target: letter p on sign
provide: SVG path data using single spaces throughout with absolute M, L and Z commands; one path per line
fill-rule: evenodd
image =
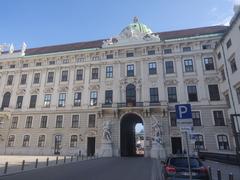
M 189 104 L 180 104 L 175 106 L 176 111 L 176 115 L 177 119 L 190 119 L 192 118 L 191 105 Z

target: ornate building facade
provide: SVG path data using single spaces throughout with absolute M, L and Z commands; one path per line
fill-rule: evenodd
M 200 150 L 214 152 L 235 153 L 235 145 L 228 110 L 228 106 L 221 88 L 222 84 L 215 46 L 230 28 L 223 26 L 206 27 L 166 32 L 154 33 L 145 25 L 140 23 L 136 17 L 133 23 L 124 28 L 119 35 L 113 38 L 94 41 L 27 49 L 24 43 L 22 50 L 16 51 L 11 47 L 9 52 L 2 51 L 0 57 L 0 100 L 1 104 L 0 121 L 0 154 L 31 154 L 40 155 L 63 154 L 86 154 L 91 155 L 96 154 L 108 156 L 128 156 L 136 153 L 134 128 L 137 123 L 144 123 L 144 156 L 161 157 L 165 154 L 176 153 L 184 151 L 185 141 L 176 123 L 175 105 L 181 103 L 191 103 L 193 111 L 193 131 L 197 140 L 191 144 L 191 152 Z M 158 144 L 156 148 L 153 144 Z

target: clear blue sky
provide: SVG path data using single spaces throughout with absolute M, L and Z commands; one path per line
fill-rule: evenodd
M 24 40 L 29 47 L 34 47 L 83 41 L 93 40 L 111 37 L 119 34 L 120 31 L 131 22 L 134 16 L 138 16 L 140 21 L 146 24 L 155 32 L 213 25 L 220 24 L 225 24 L 233 14 L 233 4 L 235 0 L 1 0 L 0 5 L 0 12 L 1 16 L 0 27 L 0 43 L 13 43 L 18 49 Z

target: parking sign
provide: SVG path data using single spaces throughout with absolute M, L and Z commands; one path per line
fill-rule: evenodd
M 191 126 L 192 124 L 192 117 L 191 104 L 180 104 L 175 106 L 176 111 L 176 115 L 177 123 L 181 125 L 182 126 Z

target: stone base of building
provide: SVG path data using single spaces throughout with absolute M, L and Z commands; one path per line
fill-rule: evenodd
M 166 159 L 166 153 L 164 147 L 163 149 L 163 145 L 157 143 L 153 143 L 151 151 L 150 155 L 151 153 L 151 158 L 159 159 L 164 160 Z
M 113 155 L 112 143 L 110 142 L 104 142 L 106 143 L 102 143 L 99 155 L 102 157 L 112 157 Z

